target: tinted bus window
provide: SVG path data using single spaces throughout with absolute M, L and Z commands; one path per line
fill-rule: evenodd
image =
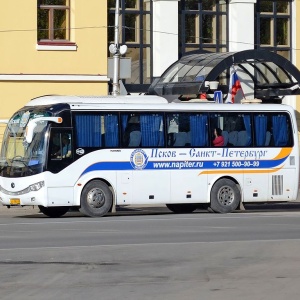
M 150 113 L 146 114 L 140 113 L 125 113 L 121 115 L 121 123 L 122 147 L 131 147 L 135 148 L 140 147 L 163 147 L 165 144 L 164 140 L 163 117 L 163 113 Z
M 167 127 L 168 147 L 205 147 L 209 145 L 208 132 L 208 114 L 192 113 L 171 113 L 167 115 Z
M 224 137 L 224 146 L 231 147 L 248 147 L 252 145 L 252 130 L 251 117 L 250 113 L 240 113 L 231 112 L 227 113 L 212 113 L 210 120 L 210 135 L 213 140 L 214 136 L 214 131 L 216 128 L 220 128 L 222 132 L 222 136 Z
M 119 146 L 119 135 L 118 118 L 118 114 L 100 113 L 98 114 L 80 113 L 75 115 L 75 126 L 76 142 L 76 146 L 84 148 L 86 147 L 101 148 L 111 148 Z
M 261 113 L 259 114 L 255 114 L 254 117 L 255 141 L 255 145 L 259 147 L 289 147 L 293 145 L 292 131 L 291 126 L 289 115 L 285 113 Z

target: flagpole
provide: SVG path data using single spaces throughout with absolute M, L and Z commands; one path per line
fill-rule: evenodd
M 245 96 L 241 83 L 241 82 L 237 74 L 237 70 L 235 69 L 234 62 L 234 57 L 233 59 L 233 63 L 231 67 L 230 68 L 230 72 L 229 87 L 227 97 L 227 101 L 226 99 L 225 103 L 234 103 L 235 97 L 238 91 L 241 90 L 243 98 L 244 99 L 246 99 Z
M 237 70 L 235 68 L 234 55 L 232 57 L 232 66 L 233 70 L 237 75 Z M 245 96 L 244 92 L 241 85 L 241 80 L 240 83 L 242 94 L 244 99 L 246 99 Z

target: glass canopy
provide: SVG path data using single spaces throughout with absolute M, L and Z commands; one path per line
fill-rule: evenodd
M 214 81 L 218 81 L 218 90 L 228 94 L 230 71 L 232 67 L 244 73 L 243 77 L 246 82 L 253 86 L 255 98 L 267 100 L 277 99 L 286 95 L 300 94 L 299 86 L 300 78 L 300 72 L 291 62 L 276 53 L 265 50 L 246 50 L 239 52 L 213 53 L 195 54 L 185 56 L 173 64 L 163 73 L 161 77 L 155 80 L 149 88 L 149 94 L 154 94 L 163 96 L 170 95 L 182 96 L 185 95 L 198 95 L 204 92 L 210 92 L 209 82 Z

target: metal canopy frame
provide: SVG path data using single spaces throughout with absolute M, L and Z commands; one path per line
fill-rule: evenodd
M 164 96 L 175 95 L 179 96 L 184 95 L 198 95 L 204 92 L 210 92 L 209 88 L 205 82 L 218 81 L 220 76 L 225 73 L 227 84 L 220 84 L 218 89 L 222 91 L 224 94 L 228 94 L 229 86 L 230 68 L 234 66 L 241 69 L 253 81 L 254 93 L 254 97 L 269 102 L 281 100 L 284 96 L 291 95 L 300 95 L 300 72 L 291 62 L 280 55 L 267 50 L 244 50 L 246 51 L 219 53 L 210 53 L 194 54 L 185 56 L 173 64 L 163 73 L 161 77 L 154 80 L 149 89 L 148 93 Z

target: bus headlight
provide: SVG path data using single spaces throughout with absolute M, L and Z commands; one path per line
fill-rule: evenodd
M 38 182 L 29 186 L 29 190 L 32 191 L 37 191 L 43 187 L 44 187 L 44 181 L 39 181 L 41 182 Z

